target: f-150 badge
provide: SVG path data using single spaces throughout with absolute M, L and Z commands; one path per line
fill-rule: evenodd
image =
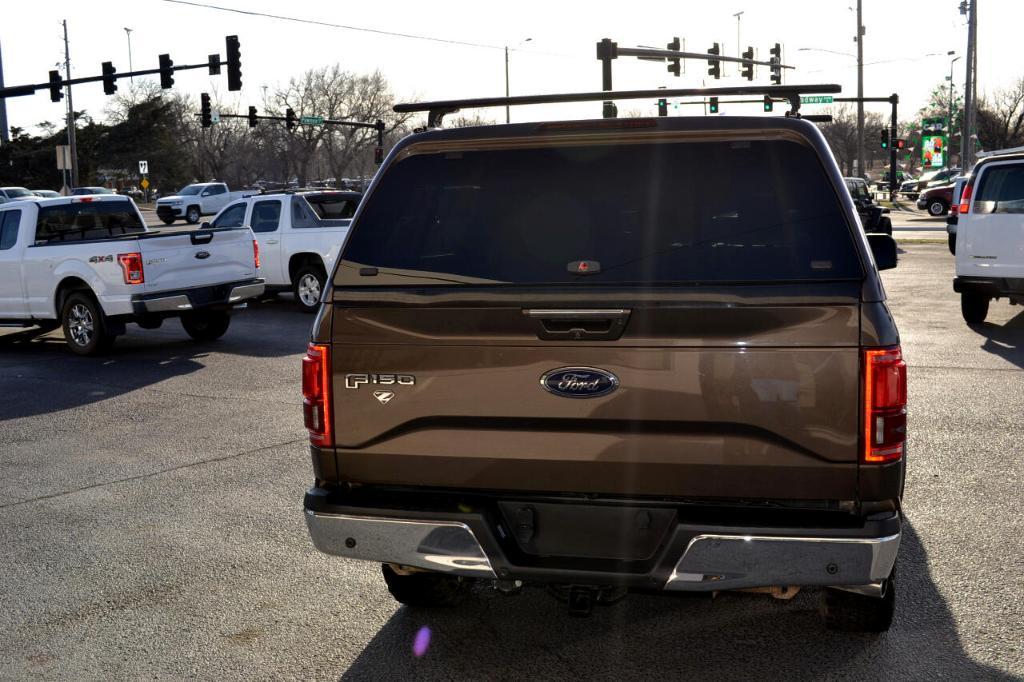
M 375 391 L 373 394 L 376 399 L 383 405 L 387 404 L 395 397 L 395 393 L 388 391 Z
M 113 256 L 109 254 L 104 256 L 93 256 L 88 259 L 89 264 L 90 263 L 113 262 Z

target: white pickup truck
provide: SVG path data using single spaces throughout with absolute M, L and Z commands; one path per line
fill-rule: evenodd
M 107 350 L 129 321 L 147 329 L 158 328 L 167 317 L 179 317 L 186 332 L 198 341 L 214 340 L 227 332 L 232 308 L 264 294 L 263 280 L 257 277 L 258 249 L 250 229 L 209 229 L 172 232 L 150 232 L 131 198 L 113 195 L 45 199 L 0 205 L 0 324 L 55 329 L 62 325 L 66 341 L 73 353 L 91 355 Z
M 258 241 L 262 263 L 261 274 L 265 279 L 267 292 L 292 291 L 300 308 L 308 312 L 316 312 L 329 271 L 333 270 L 335 260 L 348 233 L 351 221 L 362 195 L 356 192 L 323 190 L 310 192 L 269 194 L 244 198 L 227 206 L 211 223 L 214 228 L 250 227 Z
M 161 198 L 156 203 L 156 215 L 167 225 L 172 225 L 178 218 L 183 218 L 190 224 L 197 224 L 203 216 L 216 214 L 235 199 L 254 194 L 256 191 L 230 191 L 226 183 L 212 182 L 192 184 L 181 189 L 177 194 Z

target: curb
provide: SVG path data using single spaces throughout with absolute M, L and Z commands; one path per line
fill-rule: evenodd
M 896 239 L 897 244 L 941 244 L 945 245 L 949 243 L 947 239 L 933 238 L 905 238 L 903 239 Z

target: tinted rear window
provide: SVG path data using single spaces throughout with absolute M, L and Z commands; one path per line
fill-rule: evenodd
M 337 279 L 338 285 L 422 285 L 455 283 L 552 284 L 664 284 L 694 282 L 755 282 L 850 279 L 862 277 L 861 264 L 839 199 L 813 149 L 785 140 L 566 147 L 413 155 L 391 167 L 370 197 L 345 248 Z M 366 267 L 378 268 L 376 277 L 359 273 Z M 578 274 L 578 263 L 586 261 L 588 274 Z
M 105 238 L 145 232 L 145 228 L 131 202 L 126 201 L 106 201 L 78 202 L 40 207 L 36 233 L 36 243 L 51 243 Z
M 975 213 L 1008 213 L 1017 214 L 1024 213 L 1024 164 L 992 166 L 982 174 L 974 209 Z

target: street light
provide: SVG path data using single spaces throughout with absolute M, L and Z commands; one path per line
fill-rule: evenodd
M 949 79 L 950 83 L 949 94 L 949 104 L 947 120 L 947 133 L 949 137 L 949 140 L 947 144 L 947 155 L 948 153 L 948 149 L 952 147 L 952 128 L 954 87 L 953 74 L 953 64 L 960 59 L 960 56 L 955 56 L 950 62 L 950 74 Z M 952 50 L 947 53 L 947 56 L 956 54 Z
M 131 42 L 130 36 L 133 29 L 124 26 L 124 30 L 126 33 L 128 43 L 129 61 L 129 72 L 133 71 L 132 61 L 132 57 Z M 130 77 L 130 82 L 133 82 L 133 76 Z
M 506 97 L 509 97 L 510 93 L 509 84 L 509 47 L 507 44 L 504 49 L 505 63 L 505 73 Z M 517 48 L 532 40 L 532 38 L 527 38 L 520 41 L 513 49 Z M 510 123 L 510 107 L 506 104 L 506 124 Z

